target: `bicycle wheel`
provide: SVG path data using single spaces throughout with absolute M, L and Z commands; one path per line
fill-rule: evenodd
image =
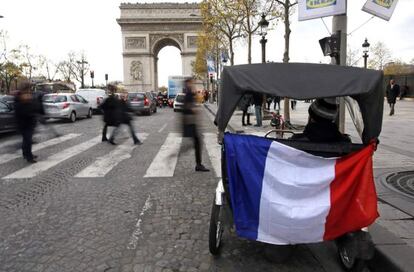
M 211 214 L 209 230 L 209 249 L 210 253 L 214 255 L 218 255 L 219 253 L 223 231 L 223 223 L 221 217 L 222 211 L 222 207 L 221 205 L 217 205 L 213 203 Z

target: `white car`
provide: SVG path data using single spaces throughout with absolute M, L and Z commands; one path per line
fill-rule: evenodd
M 77 118 L 81 117 L 92 118 L 92 109 L 89 105 L 88 101 L 81 96 L 74 93 L 57 93 L 55 94 L 47 94 L 43 96 L 43 105 L 45 112 L 46 118 L 52 118 L 67 119 L 72 122 L 75 122 Z
M 106 90 L 100 89 L 90 88 L 92 89 L 77 89 L 76 93 L 84 98 L 88 101 L 89 105 L 92 109 L 95 112 L 99 111 L 99 107 L 103 100 L 107 98 Z
M 173 104 L 173 106 L 174 112 L 181 111 L 182 111 L 184 106 L 184 102 L 185 94 L 183 93 L 178 93 L 175 98 Z

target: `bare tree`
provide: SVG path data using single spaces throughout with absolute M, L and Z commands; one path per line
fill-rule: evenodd
M 259 26 L 258 22 L 261 18 L 262 14 L 266 15 L 270 15 L 266 20 L 271 21 L 279 17 L 280 15 L 277 10 L 273 0 L 238 0 L 238 7 L 243 15 L 242 28 L 242 33 L 247 40 L 248 50 L 248 63 L 251 64 L 252 60 L 251 54 L 252 46 L 252 39 L 254 34 L 258 32 Z
M 369 68 L 371 68 L 379 70 L 383 70 L 385 65 L 391 61 L 391 52 L 386 46 L 383 42 L 377 42 L 371 49 L 371 56 L 368 63 Z
M 357 66 L 358 62 L 361 60 L 362 56 L 359 49 L 352 48 L 349 44 L 347 47 L 348 48 L 347 57 L 347 61 L 346 65 L 349 66 Z
M 84 53 L 77 53 L 73 52 L 69 52 L 66 59 L 58 63 L 57 68 L 59 72 L 64 79 L 66 81 L 70 82 L 77 81 L 82 84 L 82 78 L 88 73 L 89 69 L 89 65 L 86 61 L 86 57 L 85 57 Z
M 289 58 L 290 36 L 291 32 L 290 25 L 290 16 L 293 14 L 295 5 L 297 5 L 298 1 L 284 0 L 285 1 L 279 0 L 275 0 L 277 4 L 281 6 L 283 11 L 282 13 L 282 17 L 284 22 L 285 32 L 284 37 L 285 43 L 285 47 L 283 56 L 283 60 L 284 64 L 289 62 Z M 285 97 L 284 102 L 284 118 L 288 127 L 290 124 L 290 116 L 289 99 Z

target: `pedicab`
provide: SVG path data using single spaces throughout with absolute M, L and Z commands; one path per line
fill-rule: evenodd
M 359 68 L 320 64 L 288 63 L 267 63 L 225 67 L 222 73 L 217 112 L 214 122 L 218 129 L 218 140 L 221 145 L 221 165 L 222 177 L 216 188 L 209 229 L 209 250 L 214 255 L 219 255 L 224 228 L 234 229 L 238 237 L 274 245 L 290 245 L 334 241 L 337 247 L 339 259 L 345 269 L 349 271 L 359 271 L 364 268 L 365 262 L 373 257 L 374 249 L 367 227 L 372 224 L 379 215 L 377 211 L 377 198 L 373 177 L 372 157 L 377 146 L 382 124 L 383 109 L 382 72 Z M 271 138 L 272 133 L 268 133 L 263 137 L 253 135 L 232 133 L 225 131 L 228 123 L 242 96 L 250 92 L 257 92 L 268 95 L 290 98 L 299 100 L 343 98 L 360 139 L 353 141 L 315 142 L 297 137 Z

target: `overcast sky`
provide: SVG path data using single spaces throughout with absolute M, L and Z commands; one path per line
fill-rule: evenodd
M 12 48 L 24 43 L 30 46 L 33 53 L 45 55 L 52 60 L 56 62 L 63 60 L 69 51 L 84 51 L 91 66 L 95 73 L 95 82 L 104 83 L 104 74 L 108 72 L 110 80 L 123 80 L 122 50 L 120 26 L 115 22 L 120 15 L 119 5 L 126 0 L 0 0 L 0 15 L 4 16 L 0 21 L 0 29 L 8 31 L 8 48 Z M 348 34 L 348 43 L 350 47 L 360 49 L 366 36 L 372 45 L 379 41 L 383 41 L 391 51 L 393 58 L 397 58 L 407 62 L 414 58 L 414 18 L 413 14 L 414 6 L 414 0 L 400 0 L 390 21 L 375 18 L 354 32 L 352 32 L 373 16 L 362 11 L 361 9 L 366 0 L 349 0 L 348 5 Z M 330 58 L 323 58 L 318 39 L 329 35 L 321 19 L 298 22 L 296 13 L 292 18 L 292 27 L 290 57 L 292 62 L 328 62 Z M 181 75 L 181 63 L 179 50 L 172 47 L 166 47 L 159 53 L 159 85 L 166 85 L 168 75 Z M 267 60 L 277 62 L 282 61 L 284 45 L 283 34 L 283 24 L 279 23 L 268 35 L 267 52 Z M 235 59 L 237 64 L 247 63 L 246 44 L 242 42 L 237 42 Z M 258 62 L 262 59 L 258 36 L 253 43 L 253 62 Z M 332 23 L 332 17 L 326 17 L 324 20 L 330 31 Z M 138 2 L 187 2 L 189 1 L 140 1 Z

